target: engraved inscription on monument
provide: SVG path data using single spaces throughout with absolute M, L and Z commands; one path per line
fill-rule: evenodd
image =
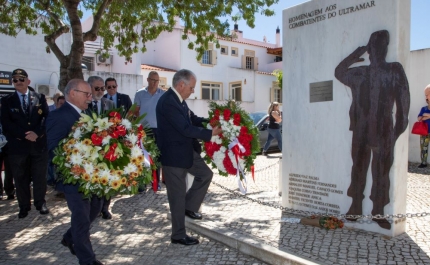
M 288 200 L 290 204 L 293 204 L 306 207 L 310 210 L 323 211 L 321 212 L 329 213 L 340 214 L 340 205 L 333 203 L 329 203 L 323 202 L 333 194 L 343 195 L 344 191 L 337 189 L 337 184 L 328 183 L 320 181 L 319 177 L 290 173 L 289 176 L 289 183 Z
M 333 80 L 329 80 L 331 81 L 327 81 L 312 83 L 311 82 L 309 86 L 310 90 L 310 103 L 328 101 L 333 101 Z

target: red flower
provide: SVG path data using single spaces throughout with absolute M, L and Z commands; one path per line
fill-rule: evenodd
M 230 174 L 235 175 L 237 174 L 237 170 L 233 165 L 228 154 L 228 150 L 225 151 L 225 156 L 223 160 L 223 164 L 225 168 L 227 173 Z
M 117 132 L 119 136 L 125 136 L 127 132 L 127 131 L 124 125 L 120 125 L 116 127 L 116 132 Z
M 219 108 L 218 110 L 217 108 L 214 113 L 214 117 L 216 117 L 219 121 L 220 112 Z
M 241 117 L 239 113 L 236 113 L 233 115 L 234 119 L 233 121 L 234 125 L 238 126 L 240 125 Z
M 118 119 L 121 119 L 121 117 L 120 113 L 113 111 L 109 113 L 109 116 L 114 117 Z
M 96 135 L 98 134 L 93 133 L 91 136 L 91 138 L 93 145 L 98 146 L 100 146 L 102 143 L 103 137 L 101 136 Z
M 212 127 L 213 128 L 219 125 L 219 119 L 216 119 L 215 117 L 210 120 L 210 124 Z
M 109 150 L 105 155 L 104 157 L 108 160 L 110 161 L 114 161 L 118 158 L 115 156 L 115 152 L 111 150 Z
M 118 132 L 119 131 L 113 131 L 113 132 L 109 134 L 112 138 L 116 139 L 120 136 Z
M 208 156 L 210 156 L 212 159 L 213 157 L 214 152 L 218 151 L 219 149 L 220 151 L 221 145 L 217 144 L 214 142 L 209 141 L 204 143 L 206 152 Z
M 143 130 L 143 126 L 141 123 L 137 129 L 138 131 L 142 131 Z
M 223 113 L 224 119 L 226 121 L 228 121 L 230 119 L 231 111 L 229 109 L 225 109 Z

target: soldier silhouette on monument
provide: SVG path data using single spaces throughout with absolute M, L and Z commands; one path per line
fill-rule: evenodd
M 385 59 L 387 54 L 389 41 L 389 33 L 385 29 L 371 34 L 368 45 L 359 47 L 342 61 L 335 69 L 335 77 L 341 82 L 350 88 L 352 92 L 352 103 L 349 111 L 350 119 L 350 126 L 349 130 L 353 132 L 351 156 L 353 163 L 351 173 L 351 182 L 347 194 L 353 200 L 347 215 L 363 215 L 362 205 L 366 183 L 366 178 L 371 157 L 373 155 L 371 163 L 372 185 L 370 198 L 373 203 L 372 215 L 384 214 L 384 208 L 390 201 L 389 193 L 390 185 L 389 173 L 394 159 L 394 147 L 397 139 L 405 130 L 408 125 L 408 115 L 410 103 L 409 85 L 402 65 L 397 62 L 387 63 Z M 365 60 L 361 57 L 367 51 L 369 55 L 370 65 L 348 68 L 353 64 Z M 373 218 L 383 229 L 391 229 L 391 224 L 385 219 L 379 219 Z M 395 121 L 393 121 L 393 115 L 395 111 Z M 357 219 L 348 219 L 354 221 Z

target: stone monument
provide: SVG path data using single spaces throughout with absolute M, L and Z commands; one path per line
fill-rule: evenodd
M 372 0 L 313 0 L 283 11 L 283 64 L 284 80 L 283 107 L 284 139 L 282 187 L 283 206 L 320 213 L 351 215 L 344 225 L 392 236 L 405 232 L 405 219 L 382 218 L 386 215 L 406 213 L 406 196 L 408 145 L 408 118 L 410 99 L 407 76 L 410 35 L 410 0 Z M 364 218 L 365 214 L 379 218 Z

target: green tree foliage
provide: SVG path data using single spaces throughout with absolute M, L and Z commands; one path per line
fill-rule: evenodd
M 45 36 L 46 51 L 54 53 L 60 63 L 60 87 L 64 88 L 65 84 L 72 78 L 83 78 L 81 66 L 85 41 L 95 41 L 98 36 L 103 37 L 103 46 L 99 52 L 107 57 L 109 48 L 114 47 L 118 50 L 119 55 L 124 57 L 126 62 L 131 61 L 132 55 L 140 51 L 144 53 L 146 49 L 144 43 L 154 39 L 163 31 L 172 31 L 177 16 L 184 22 L 183 40 L 188 39 L 189 34 L 195 35 L 197 40 L 189 43 L 188 47 L 197 51 L 199 59 L 210 42 L 215 42 L 219 46 L 216 40 L 217 36 L 225 36 L 228 32 L 230 26 L 227 18 L 232 16 L 233 11 L 239 14 L 235 16 L 243 18 L 249 27 L 254 28 L 255 16 L 257 12 L 269 17 L 275 13 L 269 8 L 279 0 L 0 0 L 0 33 L 12 36 L 16 36 L 20 31 L 35 35 L 39 28 Z M 71 31 L 72 39 L 70 53 L 66 54 L 57 46 L 56 41 L 61 35 Z M 89 10 L 93 12 L 93 24 L 89 31 L 83 32 L 81 21 L 83 10 Z
M 281 90 L 282 88 L 283 73 L 282 70 L 278 69 L 275 70 L 271 73 L 276 76 L 278 82 L 278 86 L 279 86 Z

